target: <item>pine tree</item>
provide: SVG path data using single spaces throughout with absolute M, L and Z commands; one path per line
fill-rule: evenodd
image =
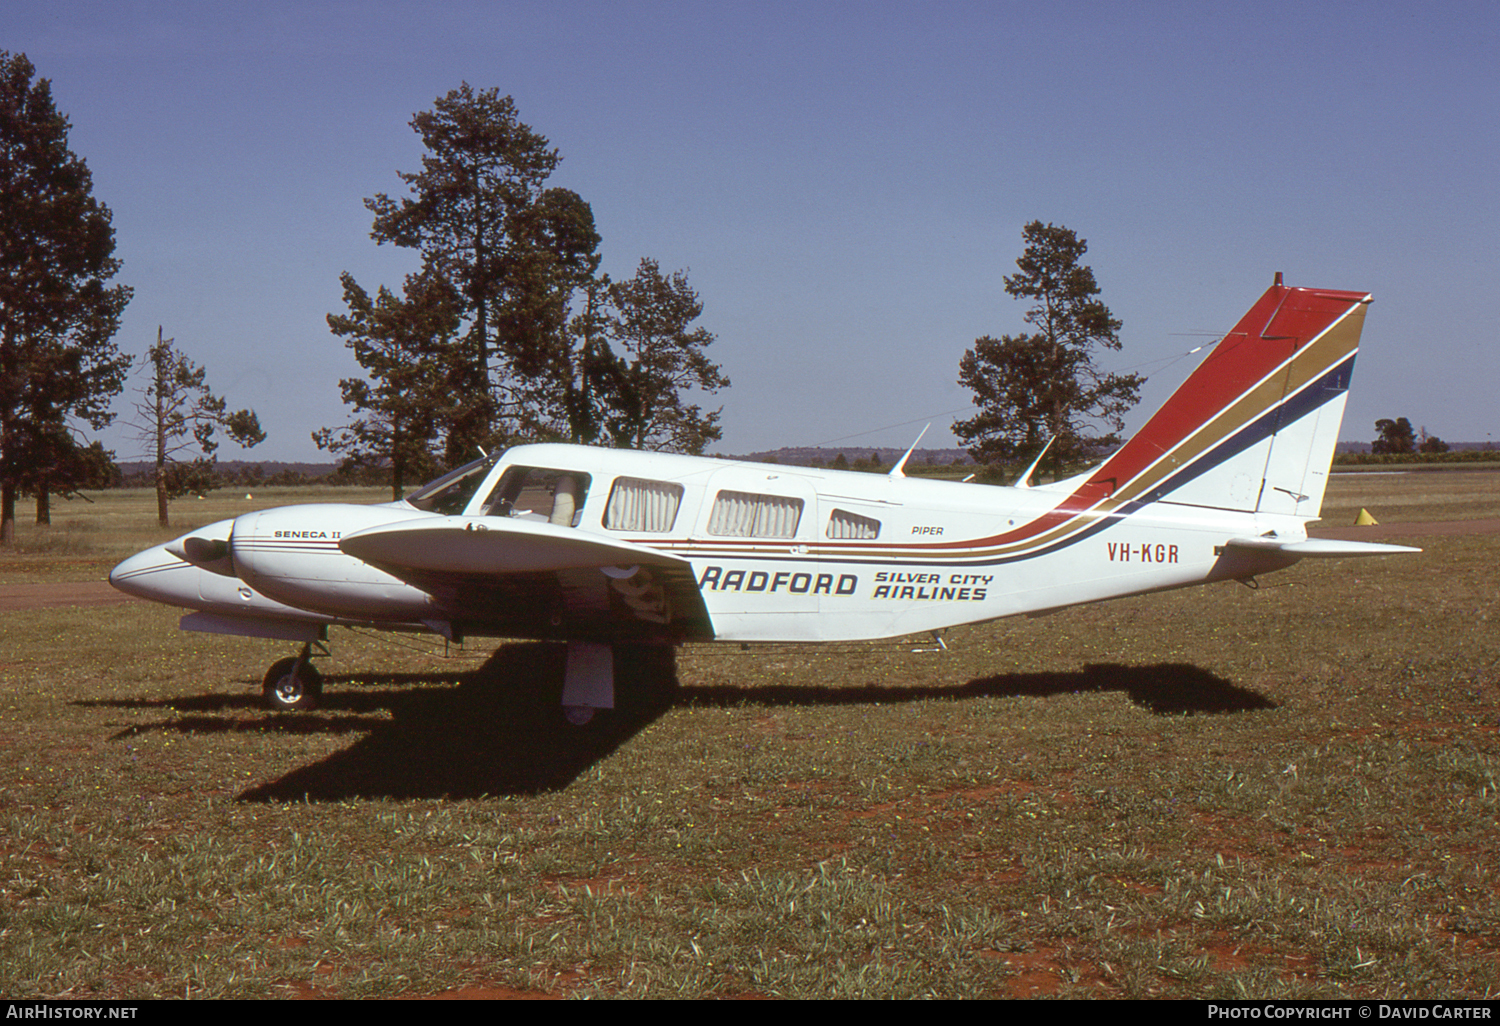
M 77 468 L 86 464 L 71 431 L 79 420 L 98 430 L 110 423 L 109 401 L 123 389 L 130 362 L 112 342 L 132 290 L 109 282 L 119 270 L 110 211 L 91 196 L 92 180 L 85 162 L 68 149 L 69 120 L 55 109 L 48 79 L 33 80 L 35 69 L 25 55 L 0 51 L 0 278 L 0 546 L 13 541 L 16 496 L 23 491 L 34 491 L 44 514 L 48 495 L 78 486 Z
M 561 159 L 545 138 L 520 121 L 512 100 L 493 89 L 477 93 L 466 83 L 437 100 L 433 110 L 416 114 L 411 123 L 427 150 L 421 172 L 399 174 L 411 193 L 398 201 L 383 193 L 365 202 L 374 216 L 371 235 L 376 241 L 420 250 L 425 274 L 448 281 L 462 299 L 463 341 L 456 375 L 462 400 L 447 431 L 447 460 L 451 465 L 472 457 L 475 448 L 512 435 L 523 417 L 516 386 L 547 372 L 566 328 L 572 291 L 596 271 L 598 238 L 589 206 L 571 191 L 544 186 Z
M 561 158 L 544 137 L 520 121 L 511 98 L 463 85 L 410 122 L 427 149 L 420 172 L 399 174 L 410 194 L 398 200 L 382 193 L 364 202 L 373 215 L 372 239 L 420 251 L 423 271 L 409 279 L 404 300 L 381 288 L 375 301 L 348 275 L 343 276 L 348 315 L 329 315 L 331 329 L 346 338 L 370 377 L 342 382 L 345 401 L 365 416 L 344 428 L 319 430 L 313 439 L 358 464 L 390 463 L 399 475 L 439 445 L 448 467 L 471 460 L 479 450 L 526 438 L 697 452 L 720 435 L 717 411 L 705 411 L 685 398 L 693 390 L 712 393 L 730 383 L 704 353 L 714 335 L 694 324 L 703 306 L 682 272 L 664 276 L 655 261 L 643 260 L 632 280 L 616 284 L 599 271 L 599 240 L 590 206 L 574 192 L 546 185 Z M 442 291 L 442 316 L 429 306 Z
M 266 437 L 253 410 L 227 411 L 226 401 L 213 395 L 206 382 L 206 371 L 177 350 L 174 339 L 164 339 L 159 327 L 157 344 L 148 351 L 147 361 L 152 375 L 135 408 L 139 419 L 135 425 L 142 440 L 147 443 L 155 465 L 154 478 L 157 495 L 159 526 L 169 527 L 168 500 L 190 493 L 202 494 L 219 486 L 214 468 L 218 443 L 215 434 L 220 429 L 243 448 L 253 447 Z
M 714 394 L 731 382 L 704 352 L 716 337 L 704 327 L 691 327 L 702 314 L 703 304 L 682 270 L 663 276 L 656 260 L 642 259 L 633 279 L 609 287 L 614 309 L 609 331 L 618 350 L 614 391 L 606 419 L 614 446 L 701 454 L 708 443 L 721 439 L 720 410 L 708 411 L 684 401 L 684 395 L 695 391 Z
M 1019 336 L 981 337 L 961 360 L 959 383 L 973 390 L 979 414 L 953 425 L 954 434 L 968 444 L 974 460 L 985 463 L 1034 455 L 1051 439 L 1048 455 L 1055 477 L 1063 464 L 1094 455 L 1098 448 L 1117 443 L 1124 413 L 1138 401 L 1143 376 L 1102 373 L 1093 362 L 1096 348 L 1118 350 L 1121 323 L 1097 297 L 1100 291 L 1091 268 L 1078 263 L 1088 245 L 1070 229 L 1036 221 L 1024 226 L 1025 253 L 1016 262 L 1021 273 L 1004 277 L 1006 294 L 1039 301 L 1023 317 L 1036 330 Z M 1091 434 L 1089 421 L 1101 420 L 1111 429 L 1108 435 Z
M 400 500 L 407 485 L 432 477 L 439 467 L 446 427 L 461 415 L 455 406 L 463 401 L 462 383 L 471 371 L 461 354 L 459 299 L 446 281 L 426 274 L 408 276 L 401 298 L 382 287 L 373 301 L 347 272 L 342 278 L 348 315 L 328 315 L 329 328 L 344 339 L 368 377 L 343 379 L 340 384 L 345 404 L 362 417 L 342 429 L 323 428 L 312 435 L 318 447 L 344 455 L 342 470 L 390 465 L 393 500 Z

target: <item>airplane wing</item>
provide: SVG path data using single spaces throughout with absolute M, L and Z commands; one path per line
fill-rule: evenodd
M 588 534 L 569 527 L 511 518 L 447 516 L 422 518 L 364 529 L 342 537 L 339 549 L 431 594 L 437 607 L 434 619 L 445 622 L 454 634 L 540 636 L 618 642 L 656 642 L 712 639 L 714 632 L 689 561 L 640 544 Z

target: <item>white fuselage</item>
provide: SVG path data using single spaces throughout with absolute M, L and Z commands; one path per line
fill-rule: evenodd
M 163 547 L 143 553 L 117 568 L 115 580 L 150 597 L 221 615 L 441 630 L 460 622 L 469 633 L 485 633 L 484 613 L 465 608 L 464 596 L 416 586 L 341 550 L 341 540 L 364 529 L 430 518 L 480 531 L 503 520 L 550 524 L 540 530 L 657 551 L 690 563 L 716 641 L 827 641 L 892 637 L 1243 574 L 1217 551 L 1231 537 L 1304 530 L 1296 517 L 1211 510 L 1161 501 L 1125 514 L 1073 517 L 1068 531 L 1051 535 L 1037 527 L 1069 494 L 1064 487 L 1017 488 L 564 445 L 533 445 L 512 449 L 428 510 L 403 502 L 366 506 L 339 504 L 303 505 L 254 512 L 186 536 L 224 540 L 232 551 L 232 577 L 180 561 Z M 513 502 L 499 503 L 495 493 L 519 472 L 531 475 Z M 1272 569 L 1292 561 L 1272 558 L 1255 570 Z

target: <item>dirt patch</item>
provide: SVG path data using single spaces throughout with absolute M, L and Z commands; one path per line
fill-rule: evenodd
M 109 605 L 140 600 L 116 590 L 106 581 L 66 582 L 16 585 L 0 585 L 0 611 L 47 608 L 65 606 L 86 606 Z

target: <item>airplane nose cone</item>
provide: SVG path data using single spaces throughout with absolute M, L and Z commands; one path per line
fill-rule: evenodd
M 180 605 L 198 600 L 198 568 L 167 552 L 165 546 L 158 546 L 139 553 L 121 562 L 110 572 L 109 581 L 112 586 L 130 595 L 154 601 Z

